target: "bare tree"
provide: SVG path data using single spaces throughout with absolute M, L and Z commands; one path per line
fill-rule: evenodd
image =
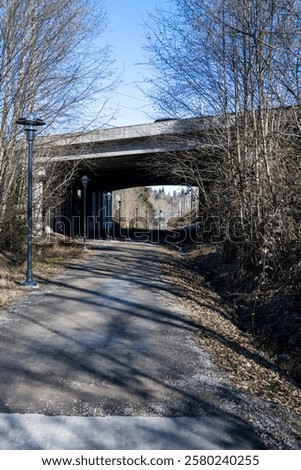
M 22 209 L 24 191 L 25 145 L 22 147 L 19 141 L 20 131 L 15 123 L 16 119 L 25 114 L 33 112 L 45 119 L 48 125 L 48 132 L 53 132 L 59 129 L 69 130 L 85 126 L 93 119 L 92 113 L 87 112 L 88 106 L 92 99 L 97 99 L 104 105 L 112 88 L 113 81 L 109 46 L 101 42 L 101 33 L 105 30 L 107 23 L 104 7 L 101 3 L 91 0 L 4 0 L 0 6 L 0 156 L 0 224 L 1 230 L 0 239 L 7 239 L 7 224 L 11 225 L 12 212 L 20 214 Z
M 281 272 L 284 268 L 283 260 L 288 254 L 291 243 L 298 235 L 300 200 L 298 193 L 300 178 L 296 154 L 299 144 L 300 61 L 300 21 L 301 5 L 299 1 L 289 0 L 269 0 L 265 2 L 257 0 L 218 0 L 214 2 L 207 0 L 175 0 L 166 11 L 159 10 L 150 18 L 147 26 L 148 48 L 150 55 L 150 64 L 155 68 L 154 76 L 149 82 L 153 87 L 150 92 L 159 108 L 170 116 L 186 117 L 190 116 L 215 115 L 219 118 L 212 122 L 210 132 L 212 141 L 218 138 L 220 145 L 212 167 L 204 169 L 200 151 L 197 156 L 189 154 L 186 158 L 174 158 L 174 173 L 198 181 L 203 200 L 210 202 L 206 211 L 219 218 L 221 226 L 227 228 L 227 242 L 223 247 L 230 247 L 242 265 L 262 266 L 259 279 L 264 280 L 268 274 Z M 210 187 L 210 175 L 214 182 Z M 200 129 L 204 120 L 200 119 Z M 291 252 L 291 260 L 295 255 Z

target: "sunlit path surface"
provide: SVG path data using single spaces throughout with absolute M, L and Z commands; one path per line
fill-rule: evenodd
M 195 337 L 198 328 L 178 307 L 176 294 L 161 274 L 165 268 L 159 263 L 160 253 L 155 246 L 136 243 L 121 243 L 99 242 L 89 260 L 73 266 L 62 276 L 33 292 L 15 304 L 0 319 L 1 388 L 0 443 L 2 449 L 9 448 L 102 448 L 171 448 L 198 449 L 259 448 L 260 444 L 250 425 L 227 411 L 227 400 L 237 399 L 218 374 L 217 368 L 197 344 Z

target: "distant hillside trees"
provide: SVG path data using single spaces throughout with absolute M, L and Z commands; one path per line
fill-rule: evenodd
M 47 131 L 63 132 L 88 125 L 95 116 L 87 112 L 87 104 L 93 99 L 105 103 L 113 82 L 109 47 L 98 39 L 108 24 L 102 3 L 90 0 L 5 0 L 0 3 L 0 233 L 0 243 L 13 245 L 19 241 L 18 233 L 23 230 L 26 221 L 21 219 L 25 213 L 24 206 L 24 194 L 26 190 L 26 147 L 21 131 L 15 123 L 16 119 L 32 112 L 47 121 Z M 57 174 L 53 174 L 52 168 L 52 175 L 58 184 Z M 34 171 L 44 173 L 41 168 Z
M 152 228 L 156 226 L 159 213 L 161 210 L 164 218 L 161 225 L 170 227 L 181 222 L 183 226 L 191 221 L 191 213 L 195 217 L 196 211 L 191 210 L 195 208 L 194 197 L 190 190 L 184 190 L 184 188 L 178 191 L 173 191 L 173 194 L 166 193 L 164 187 L 139 187 L 114 191 L 113 196 L 113 218 L 117 224 L 119 221 L 119 209 L 120 207 L 121 224 L 123 227 L 140 228 Z
M 301 241 L 300 224 L 301 197 L 300 158 L 300 120 L 301 2 L 293 0 L 215 0 L 172 0 L 165 10 L 159 7 L 154 15 L 150 15 L 147 26 L 148 51 L 154 74 L 149 80 L 151 95 L 159 109 L 166 115 L 177 117 L 219 116 L 208 128 L 208 142 L 219 144 L 212 160 L 205 149 L 191 156 L 168 156 L 166 161 L 169 169 L 173 158 L 173 174 L 185 175 L 199 186 L 205 218 L 212 217 L 217 221 L 226 258 L 237 259 L 242 269 L 251 266 L 257 268 L 259 285 L 263 284 L 268 276 L 281 276 L 299 262 Z
M 115 222 L 119 223 L 119 214 L 122 228 L 128 227 L 133 228 L 144 228 L 149 227 L 153 220 L 155 213 L 155 209 L 151 200 L 151 189 L 146 187 L 138 187 L 136 188 L 130 188 L 114 191 L 113 198 L 113 214 Z

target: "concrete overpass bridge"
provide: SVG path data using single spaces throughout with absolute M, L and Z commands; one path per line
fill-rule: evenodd
M 112 202 L 108 201 L 106 196 L 107 192 L 125 188 L 144 186 L 174 184 L 171 173 L 160 174 L 156 171 L 152 171 L 152 165 L 148 162 L 155 162 L 168 153 L 176 156 L 207 149 L 212 151 L 212 147 L 218 144 L 212 142 L 211 129 L 218 124 L 216 118 L 205 118 L 178 120 L 161 120 L 153 123 L 97 130 L 87 132 L 59 135 L 37 139 L 37 143 L 46 148 L 47 153 L 51 155 L 51 162 L 69 165 L 76 164 L 76 177 L 70 186 L 66 200 L 57 216 L 65 221 L 70 220 L 68 232 L 79 233 L 83 209 L 82 184 L 81 177 L 86 174 L 89 179 L 86 197 L 87 217 L 97 220 L 96 224 L 103 229 L 110 218 L 112 213 Z M 90 222 L 89 230 L 95 232 L 92 228 Z

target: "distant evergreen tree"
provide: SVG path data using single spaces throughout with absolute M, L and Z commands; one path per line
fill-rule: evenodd
M 153 215 L 155 213 L 155 209 L 152 202 L 151 201 L 150 197 L 152 190 L 151 192 L 150 188 L 145 187 L 139 189 L 139 194 L 138 198 L 140 202 L 144 207 L 147 210 Z

